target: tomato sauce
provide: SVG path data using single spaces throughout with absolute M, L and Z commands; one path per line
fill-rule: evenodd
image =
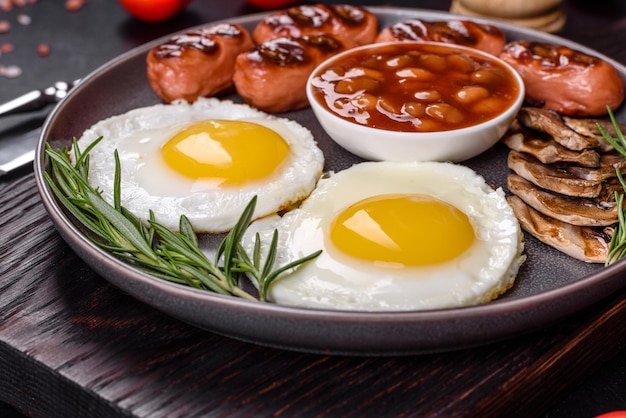
M 519 87 L 511 70 L 495 58 L 466 48 L 432 43 L 401 42 L 385 45 L 373 45 L 377 50 L 358 49 L 338 57 L 317 71 L 312 79 L 314 97 L 328 109 L 348 121 L 376 128 L 395 131 L 448 131 L 472 126 L 494 118 L 513 104 L 519 92 Z

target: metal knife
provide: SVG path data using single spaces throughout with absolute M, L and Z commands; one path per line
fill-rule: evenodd
M 34 150 L 41 132 L 41 127 L 32 131 L 7 138 L 0 138 L 0 177 L 13 171 L 32 163 L 35 154 Z M 49 104 L 57 103 L 66 96 L 73 87 L 80 82 L 80 78 L 71 82 L 66 82 L 60 81 L 45 89 L 41 90 L 35 90 L 0 105 L 0 116 L 8 115 L 36 110 L 44 107 Z
M 0 141 L 0 177 L 8 174 L 27 165 L 32 164 L 35 154 L 35 150 L 41 131 L 41 127 L 31 131 L 8 138 L 3 138 Z

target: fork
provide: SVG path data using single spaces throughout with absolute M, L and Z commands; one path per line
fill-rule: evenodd
M 34 90 L 0 105 L 0 117 L 8 115 L 36 110 L 41 108 L 49 104 L 56 103 L 66 96 L 67 94 L 80 80 L 78 79 L 71 82 L 60 81 L 45 89 L 41 90 Z

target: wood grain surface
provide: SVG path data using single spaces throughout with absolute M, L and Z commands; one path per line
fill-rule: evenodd
M 84 265 L 58 236 L 41 206 L 32 174 L 28 173 L 1 184 L 0 201 L 2 224 L 0 306 L 0 367 L 11 379 L 0 379 L 0 399 L 20 405 L 29 416 L 49 416 L 52 410 L 60 416 L 109 416 L 127 414 L 139 416 L 328 416 L 528 416 L 547 409 L 569 389 L 571 384 L 616 353 L 626 342 L 621 324 L 626 323 L 626 295 L 618 295 L 560 325 L 530 335 L 481 348 L 449 353 L 391 358 L 359 358 L 302 354 L 260 347 L 214 335 L 176 321 L 118 291 Z
M 540 417 L 568 393 L 575 384 L 626 347 L 626 293 L 617 294 L 559 324 L 525 336 L 474 349 L 438 354 L 384 358 L 327 356 L 282 351 L 240 342 L 189 326 L 134 300 L 94 273 L 69 248 L 55 230 L 41 204 L 32 172 L 27 168 L 0 181 L 0 400 L 15 406 L 21 412 L 32 417 L 102 417 L 125 416 L 154 417 L 247 416 L 421 416 Z M 570 33 L 572 38 L 626 63 L 626 47 L 615 39 L 626 39 L 626 18 L 600 15 L 597 26 Z M 572 14 L 570 25 L 582 24 L 582 15 Z

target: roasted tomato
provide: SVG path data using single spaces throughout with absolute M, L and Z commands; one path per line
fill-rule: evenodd
M 190 3 L 191 0 L 118 0 L 122 6 L 129 14 L 138 19 L 147 22 L 154 23 L 164 21 L 174 16 Z

